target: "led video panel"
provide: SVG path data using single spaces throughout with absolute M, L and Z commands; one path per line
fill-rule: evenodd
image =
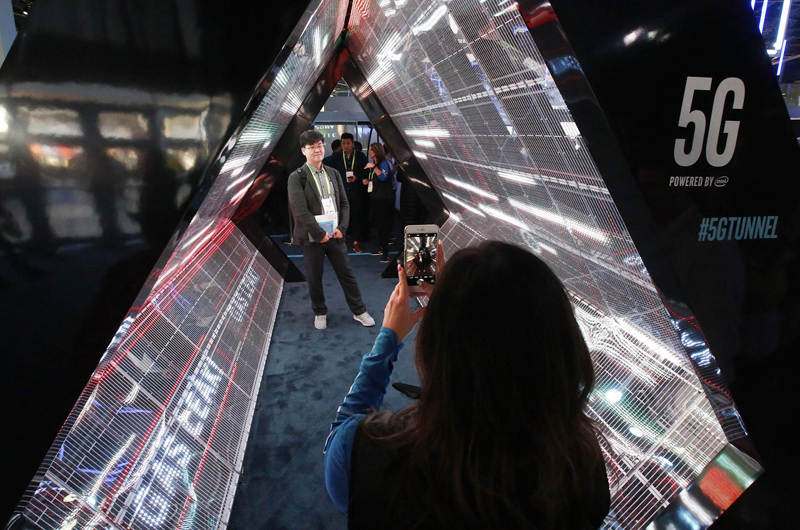
M 274 78 L 248 122 L 242 127 L 207 196 L 150 290 L 140 306 L 132 308 L 81 396 L 20 505 L 26 517 L 44 529 L 134 528 L 226 528 L 233 500 L 282 287 L 283 279 L 229 220 L 269 154 L 271 145 L 280 137 L 335 50 L 332 45 L 344 23 L 346 3 L 326 0 L 312 3 L 292 35 L 292 49 L 282 64 L 273 67 Z
M 357 97 L 369 97 L 373 90 L 453 214 L 441 231 L 449 252 L 490 238 L 525 246 L 545 260 L 568 287 L 581 328 L 591 349 L 597 373 L 597 385 L 590 399 L 591 414 L 602 427 L 613 501 L 606 528 L 642 528 L 707 466 L 729 441 L 744 434 L 737 412 L 725 391 L 711 395 L 687 352 L 705 352 L 706 374 L 716 368 L 699 332 L 691 335 L 683 319 L 669 313 L 642 262 L 623 221 L 549 72 L 513 2 L 477 0 L 444 3 L 427 0 L 358 3 L 350 23 L 350 50 L 369 82 L 355 89 Z M 552 68 L 577 69 L 579 65 L 567 61 Z
M 140 309 L 131 312 L 100 363 L 55 444 L 51 461 L 44 467 L 25 508 L 25 516 L 43 528 L 224 528 L 239 475 L 248 427 L 251 420 L 283 280 L 229 220 L 213 220 L 206 239 L 197 239 L 191 257 L 157 286 Z

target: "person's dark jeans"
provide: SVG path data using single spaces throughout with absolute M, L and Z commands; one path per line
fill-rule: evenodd
M 327 310 L 322 282 L 324 256 L 327 256 L 336 274 L 345 296 L 348 305 L 354 316 L 366 312 L 366 307 L 362 300 L 360 291 L 352 268 L 350 264 L 346 245 L 343 239 L 331 239 L 325 243 L 307 243 L 302 246 L 305 265 L 306 274 L 313 311 L 315 315 L 327 315 Z
M 391 232 L 393 217 L 393 210 L 394 208 L 392 199 L 371 199 L 371 207 L 373 215 L 374 223 L 378 232 L 380 248 L 384 255 L 388 255 L 388 245 Z

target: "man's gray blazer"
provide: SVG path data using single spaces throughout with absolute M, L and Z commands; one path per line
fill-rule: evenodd
M 305 164 L 290 175 L 288 181 L 288 196 L 294 224 L 292 239 L 292 244 L 306 244 L 310 242 L 309 234 L 313 237 L 314 241 L 319 242 L 325 237 L 325 232 L 316 221 L 314 216 L 324 214 L 320 195 L 310 170 L 307 164 Z M 331 190 L 339 215 L 339 230 L 345 237 L 349 222 L 350 207 L 341 177 L 338 171 L 331 167 L 322 165 L 332 184 Z M 324 186 L 324 182 L 320 182 L 320 186 Z

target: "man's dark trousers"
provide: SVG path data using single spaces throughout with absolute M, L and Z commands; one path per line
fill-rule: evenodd
M 358 285 L 348 258 L 347 247 L 343 239 L 330 239 L 325 243 L 306 243 L 302 244 L 307 279 L 312 306 L 315 315 L 326 315 L 327 311 L 322 282 L 324 256 L 327 256 L 336 274 L 345 296 L 348 305 L 353 315 L 359 315 L 366 312 L 366 307 L 362 300 Z

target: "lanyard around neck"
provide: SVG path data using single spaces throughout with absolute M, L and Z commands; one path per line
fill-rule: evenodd
M 319 193 L 320 197 L 322 197 L 322 190 L 320 185 L 316 176 L 316 170 L 311 166 L 307 163 Z M 328 195 L 331 196 L 331 191 L 330 180 L 328 177 L 323 164 L 322 171 L 325 175 L 326 179 L 325 181 L 327 189 Z
M 374 168 L 370 171 L 369 177 L 368 175 L 368 180 L 372 181 L 375 175 Z M 380 168 L 380 166 L 375 166 L 378 167 Z M 383 172 L 383 169 L 380 170 Z
M 347 161 L 344 150 L 343 152 L 342 150 L 344 166 L 346 171 L 353 171 L 355 162 L 355 151 L 353 152 L 351 162 L 350 168 L 347 167 Z

